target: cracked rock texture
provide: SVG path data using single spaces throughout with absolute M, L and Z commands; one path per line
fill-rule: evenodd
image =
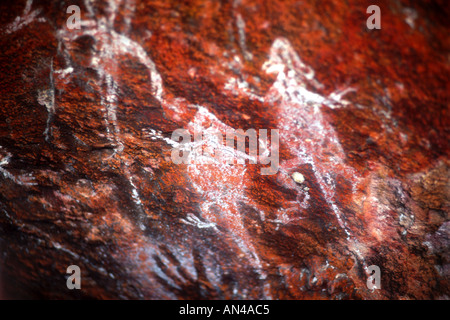
M 449 235 L 449 128 L 450 67 L 449 8 L 447 1 L 376 1 L 381 9 L 382 30 L 367 30 L 367 1 L 152 1 L 148 0 L 72 1 L 19 0 L 0 3 L 0 298 L 193 299 L 449 299 Z M 199 131 L 237 129 L 279 129 L 279 171 L 273 175 L 261 175 L 262 164 L 173 164 L 171 133 L 178 128 Z M 66 289 L 67 266 L 79 265 L 82 275 L 82 290 Z M 68 5 L 78 5 L 81 10 L 81 28 L 69 30 L 66 25 Z M 366 284 L 369 265 L 381 267 L 381 289 L 369 290 Z

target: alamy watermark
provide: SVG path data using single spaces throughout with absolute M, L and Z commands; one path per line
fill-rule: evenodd
M 370 275 L 367 280 L 366 282 L 368 289 L 373 290 L 377 290 L 381 289 L 381 271 L 379 266 L 375 265 L 368 266 L 368 270 Z
M 254 130 L 256 129 L 249 129 L 245 131 L 241 129 L 234 130 L 227 130 L 225 135 L 218 131 L 195 132 L 192 134 L 186 129 L 178 129 L 173 132 L 171 137 L 173 149 L 171 155 L 172 161 L 176 164 L 212 164 L 216 163 L 227 164 L 244 164 L 248 161 L 249 164 L 256 164 L 269 165 L 271 166 L 261 168 L 261 175 L 273 175 L 277 173 L 279 168 L 279 134 L 278 129 L 270 129 L 270 144 L 268 135 L 269 131 L 266 129 Z
M 372 15 L 367 18 L 366 25 L 369 30 L 377 29 L 381 29 L 381 11 L 379 6 L 375 5 L 370 5 L 365 12 Z
M 66 24 L 66 25 L 68 29 L 81 29 L 81 11 L 79 6 L 75 5 L 71 5 L 67 8 L 66 13 L 71 14 L 73 14 L 67 19 Z
M 70 265 L 67 269 L 67 274 L 71 274 L 68 278 L 66 282 L 66 284 L 67 288 L 71 290 L 76 289 L 81 289 L 81 271 L 79 266 L 75 265 Z

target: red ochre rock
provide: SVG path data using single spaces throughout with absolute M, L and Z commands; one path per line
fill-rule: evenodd
M 0 67 L 0 199 L 1 297 L 131 299 L 449 299 L 449 84 L 449 8 L 446 1 L 376 1 L 381 10 L 381 30 L 367 29 L 366 1 L 221 1 L 71 1 L 81 9 L 81 29 L 67 29 L 67 1 L 4 1 L 0 5 Z M 279 129 L 279 171 L 273 175 L 261 175 L 262 164 L 173 164 L 171 133 L 178 128 L 196 131 L 239 129 Z M 68 290 L 66 269 L 72 264 L 81 267 L 81 290 Z M 381 269 L 381 290 L 367 288 L 368 268 L 373 265 Z

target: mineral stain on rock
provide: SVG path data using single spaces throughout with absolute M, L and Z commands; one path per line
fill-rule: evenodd
M 305 180 L 304 176 L 300 173 L 298 172 L 294 172 L 292 175 L 293 180 L 297 183 L 299 184 L 303 184 L 301 183 L 305 182 Z
M 81 13 L 81 29 L 67 29 L 68 16 L 64 2 L 23 0 L 0 3 L 0 298 L 191 299 L 449 299 L 449 240 L 449 69 L 448 4 L 444 1 L 378 1 L 383 20 L 381 30 L 366 29 L 366 3 L 329 0 L 326 6 L 316 1 L 156 1 L 144 0 L 76 1 Z M 191 163 L 178 165 L 173 162 L 171 133 L 178 128 L 207 133 L 232 129 L 279 129 L 279 171 L 273 175 L 260 175 L 262 164 Z M 82 290 L 67 290 L 66 269 L 75 264 L 82 270 Z M 370 265 L 378 266 L 382 273 L 380 290 L 367 289 Z

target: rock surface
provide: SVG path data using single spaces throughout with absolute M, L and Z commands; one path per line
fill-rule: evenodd
M 382 30 L 367 30 L 366 1 L 222 1 L 38 1 L 3 1 L 0 5 L 0 199 L 1 297 L 49 298 L 198 299 L 449 299 L 449 275 L 449 128 L 450 68 L 449 7 L 446 1 L 376 1 L 381 8 Z M 206 131 L 210 129 L 278 129 L 280 134 L 280 167 L 276 175 L 260 175 L 260 164 L 173 164 L 171 133 L 178 128 Z M 66 289 L 67 266 L 78 265 L 82 273 L 82 290 Z M 66 8 L 72 4 L 81 7 L 81 29 L 68 29 Z M 381 267 L 381 290 L 369 290 L 366 284 L 369 265 Z M 292 176 L 297 171 L 305 181 L 296 184 Z

